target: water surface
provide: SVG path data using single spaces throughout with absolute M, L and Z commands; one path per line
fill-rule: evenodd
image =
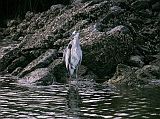
M 149 118 L 156 119 L 160 118 L 160 88 L 113 88 L 106 86 L 97 85 L 91 86 L 81 86 L 77 87 L 72 85 L 70 88 L 66 85 L 60 84 L 56 84 L 49 86 L 21 86 L 16 84 L 11 81 L 6 79 L 5 80 L 1 78 L 0 85 L 0 119 L 27 119 L 25 118 L 32 119 L 55 119 L 53 118 L 60 119 L 111 119 L 132 118 L 136 119 L 143 118 Z

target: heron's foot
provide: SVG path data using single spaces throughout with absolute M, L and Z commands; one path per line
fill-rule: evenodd
M 71 83 L 72 85 L 76 85 L 77 84 L 77 80 L 72 80 Z

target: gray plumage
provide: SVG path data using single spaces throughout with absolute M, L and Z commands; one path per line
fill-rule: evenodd
M 82 60 L 82 51 L 80 45 L 79 36 L 79 32 L 74 31 L 72 34 L 73 40 L 69 42 L 69 43 L 63 54 L 64 59 L 66 67 L 70 77 L 71 78 L 75 72 L 75 74 L 77 79 L 77 72 Z

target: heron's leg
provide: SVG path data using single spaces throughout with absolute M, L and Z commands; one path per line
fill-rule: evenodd
M 78 80 L 78 70 L 79 66 L 77 66 L 75 74 L 76 76 L 76 80 Z
M 68 84 L 69 82 L 69 88 L 71 84 L 71 74 L 69 77 Z
M 68 70 L 68 74 L 67 83 L 69 84 L 69 88 L 70 86 L 71 76 L 69 71 Z
M 75 70 L 75 77 L 77 81 L 77 67 Z

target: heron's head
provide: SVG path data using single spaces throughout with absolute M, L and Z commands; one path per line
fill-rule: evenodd
M 76 29 L 74 32 L 73 30 L 72 36 L 75 36 L 77 32 Z
M 76 30 L 72 33 L 72 37 L 77 40 L 78 38 L 79 40 L 79 32 L 76 31 Z

